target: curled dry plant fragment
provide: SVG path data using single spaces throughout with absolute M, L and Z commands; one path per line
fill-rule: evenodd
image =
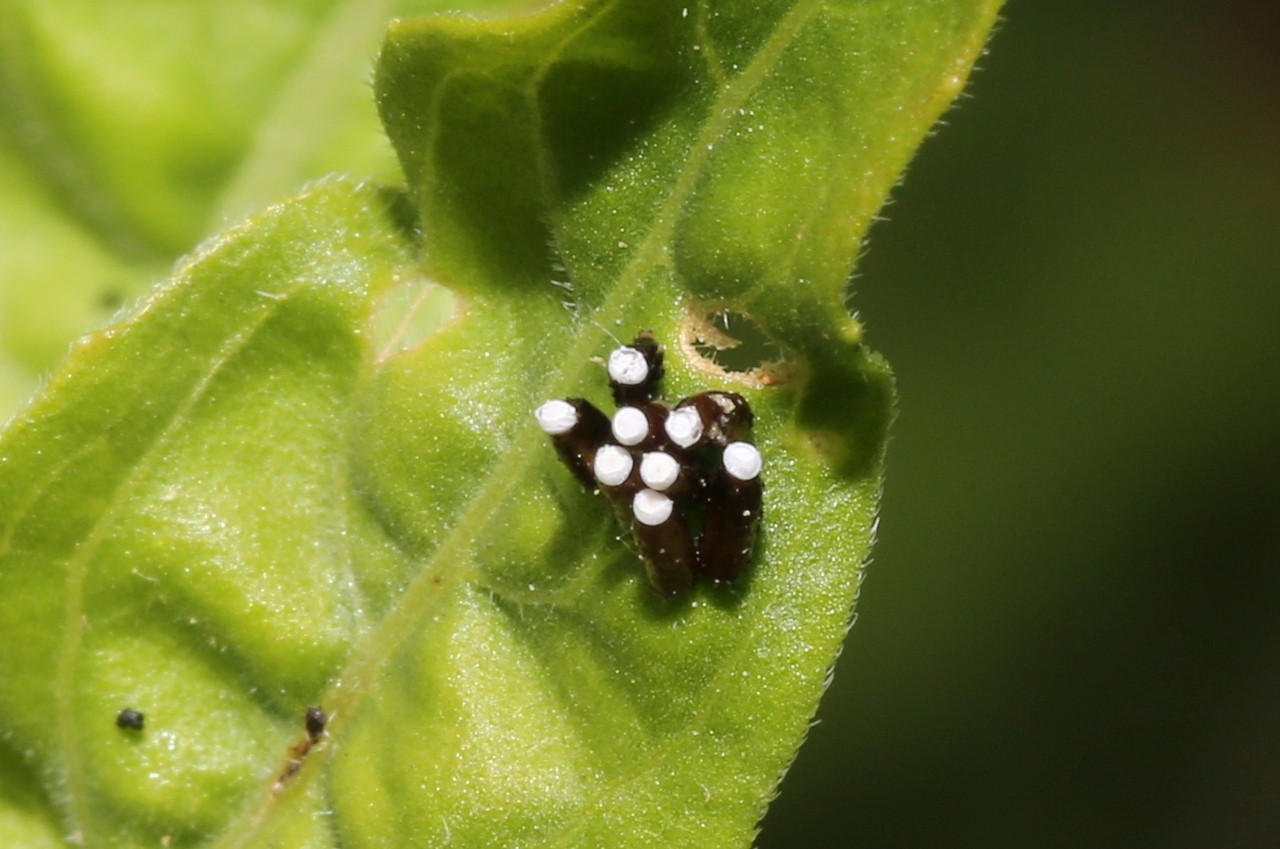
M 320 743 L 325 733 L 330 717 L 321 706 L 313 705 L 305 709 L 303 720 L 306 736 L 289 747 L 287 760 L 272 787 L 272 793 L 279 793 L 299 771 L 310 751 Z

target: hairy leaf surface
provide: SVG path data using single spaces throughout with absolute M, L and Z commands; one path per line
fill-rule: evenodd
M 996 12 L 991 1 L 706 3 L 568 2 L 520 19 L 423 18 L 393 24 L 376 73 L 377 104 L 408 181 L 407 195 L 339 179 L 323 182 L 208 242 L 119 324 L 84 339 L 41 396 L 11 423 L 0 442 L 0 633 L 22 637 L 0 641 L 0 774 L 0 836 L 25 829 L 106 846 L 736 846 L 746 845 L 812 717 L 849 621 L 873 531 L 892 396 L 891 377 L 843 303 L 862 236 L 919 140 L 961 87 Z M 747 578 L 668 600 L 655 595 L 605 503 L 572 480 L 529 414 L 546 397 L 583 396 L 610 410 L 601 357 L 643 327 L 667 344 L 668 397 L 721 387 L 749 397 L 765 462 L 764 522 Z M 301 718 L 310 704 L 331 715 L 326 733 L 309 743 Z M 116 728 L 116 712 L 127 705 L 147 715 L 143 730 Z

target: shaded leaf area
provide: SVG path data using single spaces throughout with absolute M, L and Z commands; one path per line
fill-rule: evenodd
M 416 216 L 396 196 L 342 182 L 325 183 L 208 243 L 127 320 L 82 342 L 39 399 L 13 422 L 0 446 L 0 632 L 31 636 L 0 645 L 0 762 L 35 781 L 0 784 L 5 824 L 100 845 L 331 846 L 745 846 L 810 720 L 847 626 L 872 534 L 892 392 L 887 366 L 866 348 L 842 304 L 858 241 L 918 140 L 958 88 L 995 12 L 989 3 L 773 4 L 725 9 L 637 2 L 563 4 L 531 18 L 487 23 L 434 18 L 394 26 L 378 71 L 378 103 L 409 180 Z M 765 461 L 765 513 L 752 569 L 741 585 L 659 600 L 606 508 L 562 469 L 528 413 L 546 396 L 583 395 L 608 409 L 600 356 L 642 326 L 668 343 L 668 395 L 725 387 L 749 396 Z M 721 309 L 754 326 L 788 357 L 783 379 L 724 372 L 689 346 L 694 320 Z M 440 292 L 422 276 L 423 269 L 456 292 L 455 314 L 439 328 L 416 317 Z M 330 712 L 329 732 L 308 748 L 301 717 L 312 703 Z M 113 725 L 125 705 L 147 714 L 140 734 Z
M 389 16 L 459 7 L 443 0 L 244 0 L 211 4 L 194 0 L 83 3 L 72 0 L 3 0 L 0 4 L 0 421 L 33 387 L 36 378 L 64 357 L 71 341 L 167 276 L 172 262 L 196 242 L 266 204 L 292 194 L 302 183 L 334 171 L 397 181 L 395 164 L 368 94 L 369 68 Z M 492 0 L 471 0 L 468 9 L 512 6 Z

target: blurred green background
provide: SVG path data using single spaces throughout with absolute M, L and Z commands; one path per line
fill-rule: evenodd
M 873 233 L 854 286 L 872 343 L 895 367 L 900 394 L 880 534 L 854 627 L 819 718 L 764 825 L 760 847 L 1280 847 L 1280 231 L 1280 3 L 1109 2 L 1041 3 L 1014 0 L 964 100 L 922 150 Z
M 901 392 L 879 543 L 849 642 L 817 724 L 764 824 L 760 847 L 1240 847 L 1280 845 L 1280 396 L 1275 377 L 1280 358 L 1280 13 L 1274 0 L 1204 4 L 1186 0 L 1055 3 L 1014 0 L 967 97 L 923 149 L 874 233 L 854 284 L 872 344 L 894 363 Z M 21 172 L 18 150 L 47 141 L 0 134 L 0 418 L 75 336 L 164 274 L 174 255 L 239 215 L 248 199 L 284 195 L 306 176 L 351 164 L 350 138 L 375 138 L 366 73 L 385 16 L 451 4 L 424 0 L 350 5 L 355 18 L 313 15 L 327 0 L 268 6 L 242 0 L 194 30 L 166 26 L 158 4 L 43 5 L 44 24 L 92 34 L 45 69 L 54 78 L 75 78 L 77 57 L 112 56 L 98 89 L 136 92 L 141 73 L 152 101 L 112 114 L 99 103 L 66 106 L 62 127 L 72 138 L 110 131 L 101 162 L 52 157 L 45 179 L 62 185 L 136 179 L 128 164 L 195 151 L 167 171 L 183 178 L 172 209 L 155 221 L 134 220 L 151 207 L 112 209 L 91 193 L 75 197 L 71 220 L 57 198 Z M 0 9 L 0 115 L 22 128 L 23 53 L 40 51 L 38 35 L 15 25 L 17 3 Z M 166 114 L 192 83 L 209 90 L 167 141 L 139 147 L 135 114 Z M 242 55 L 241 79 L 185 80 L 153 68 L 183 68 L 194 47 Z M 133 13 L 164 32 L 160 57 L 137 53 Z M 359 154 L 355 168 L 390 177 L 395 165 L 381 143 Z M 322 136 L 332 144 L 291 152 L 291 139 Z M 105 244 L 85 239 L 76 222 L 96 227 Z

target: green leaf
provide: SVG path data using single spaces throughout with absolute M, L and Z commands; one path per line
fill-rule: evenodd
M 724 8 L 623 0 L 563 4 L 526 18 L 486 21 L 434 17 L 393 25 L 377 71 L 377 103 L 408 179 L 413 209 L 399 195 L 339 180 L 323 183 L 211 241 L 117 325 L 83 340 L 40 397 L 13 421 L 0 440 L 0 634 L 0 727 L 1 835 L 71 836 L 89 845 L 344 846 L 745 846 L 807 728 L 848 624 L 873 529 L 892 394 L 890 375 L 843 306 L 860 239 L 917 143 L 960 87 L 996 12 L 994 2 L 741 4 Z M 665 600 L 652 591 L 606 506 L 572 480 L 528 414 L 546 396 L 583 395 L 606 407 L 605 377 L 594 359 L 643 326 L 668 343 L 668 396 L 724 387 L 749 396 L 765 461 L 765 513 L 749 576 L 738 585 Z M 711 316 L 730 314 L 729 334 L 756 336 L 748 352 L 715 352 Z M 314 703 L 331 713 L 327 735 L 308 746 L 301 716 Z M 141 731 L 115 728 L 116 711 L 128 705 L 147 715 Z

